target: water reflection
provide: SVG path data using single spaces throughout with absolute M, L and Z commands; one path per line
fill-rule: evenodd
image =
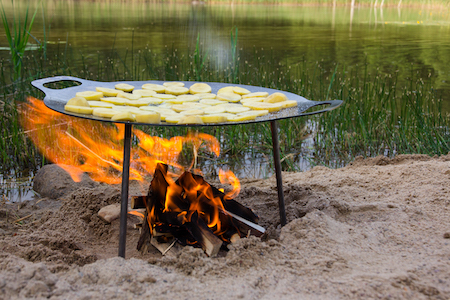
M 396 74 L 399 86 L 404 85 L 411 73 L 411 69 L 420 71 L 423 77 L 432 77 L 434 88 L 444 93 L 444 109 L 450 112 L 450 55 L 450 16 L 448 8 L 436 10 L 426 9 L 402 8 L 400 0 L 397 7 L 387 7 L 376 0 L 373 6 L 361 7 L 353 0 L 350 6 L 337 6 L 336 1 L 329 7 L 242 5 L 196 5 L 173 3 L 146 3 L 142 1 L 13 1 L 22 13 L 29 2 L 31 11 L 42 2 L 45 20 L 39 13 L 31 33 L 40 41 L 44 40 L 44 25 L 47 29 L 48 55 L 65 52 L 74 54 L 70 61 L 72 68 L 80 67 L 82 60 L 95 66 L 98 59 L 110 56 L 115 50 L 124 57 L 126 52 L 147 51 L 162 57 L 173 49 L 182 55 L 194 53 L 198 36 L 203 52 L 210 55 L 213 69 L 221 70 L 230 64 L 230 30 L 235 27 L 239 28 L 238 46 L 241 50 L 241 60 L 266 55 L 266 59 L 260 63 L 267 69 L 293 65 L 303 62 L 320 62 L 324 69 L 332 69 L 337 62 L 349 73 L 366 65 L 369 73 Z M 273 175 L 268 163 L 269 157 L 244 157 L 243 161 L 253 161 L 251 171 L 244 162 L 242 171 L 234 171 L 241 177 L 265 177 Z M 30 183 L 15 181 L 1 177 L 0 193 L 12 198 L 25 198 L 30 195 L 13 188 L 19 186 L 28 187 Z M 0 48 L 0 58 L 9 59 L 9 53 L 7 48 Z M 5 1 L 3 5 L 8 16 L 12 13 L 11 2 Z M 214 173 L 215 165 L 206 164 L 205 173 Z M 1 45 L 7 45 L 3 34 L 0 38 Z M 309 166 L 306 160 L 304 169 Z
M 19 202 L 26 201 L 34 199 L 36 195 L 32 189 L 32 182 L 33 174 L 29 174 L 20 176 L 13 174 L 6 176 L 0 174 L 0 201 L 13 202 Z

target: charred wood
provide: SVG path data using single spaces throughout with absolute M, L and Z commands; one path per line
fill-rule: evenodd
M 223 243 L 223 241 L 216 236 L 209 228 L 203 220 L 199 217 L 196 211 L 191 215 L 191 221 L 184 224 L 188 230 L 195 239 L 201 246 L 202 248 L 208 256 L 213 257 L 217 255 Z

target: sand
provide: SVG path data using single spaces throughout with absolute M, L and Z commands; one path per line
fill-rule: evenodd
M 450 299 L 450 156 L 432 157 L 421 155 L 402 155 L 392 159 L 381 157 L 366 159 L 358 158 L 348 166 L 338 169 L 319 167 L 300 173 L 283 173 L 288 224 L 281 229 L 279 222 L 275 177 L 265 180 L 243 180 L 241 193 L 236 200 L 253 209 L 260 217 L 260 224 L 268 230 L 264 239 L 253 237 L 242 239 L 214 258 L 207 257 L 201 249 L 190 247 L 177 247 L 164 257 L 154 248 L 145 256 L 135 250 L 139 233 L 132 225 L 140 220 L 133 215 L 128 218 L 126 259 L 117 257 L 119 219 L 107 224 L 97 217 L 98 210 L 106 205 L 119 202 L 121 191 L 116 187 L 95 183 L 86 178 L 80 183 L 73 183 L 67 175 L 50 167 L 36 177 L 35 187 L 40 191 L 42 198 L 20 204 L 0 203 L 0 299 L 48 298 L 53 299 L 135 299 L 142 296 L 146 299 L 434 299 Z M 133 183 L 129 194 L 142 194 L 142 187 Z M 18 224 L 15 219 L 31 215 Z

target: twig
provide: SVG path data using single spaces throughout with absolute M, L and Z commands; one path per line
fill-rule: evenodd
M 164 256 L 174 245 L 177 240 L 175 237 L 173 241 L 163 253 L 162 251 L 162 256 Z
M 28 215 L 24 217 L 18 219 L 14 221 L 15 223 L 20 222 L 32 216 L 32 214 L 31 214 L 29 215 Z

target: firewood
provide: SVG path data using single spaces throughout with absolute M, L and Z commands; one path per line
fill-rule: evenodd
M 201 246 L 202 248 L 209 257 L 216 257 L 223 243 L 224 242 L 215 235 L 201 218 L 200 219 L 196 210 L 191 217 L 191 221 L 184 224 L 187 229 L 190 233 Z
M 152 245 L 164 255 L 172 248 L 176 241 L 176 238 L 171 235 L 165 235 L 158 233 L 154 230 L 150 240 L 150 244 Z M 160 237 L 164 237 L 164 241 L 162 243 Z
M 246 234 L 250 230 L 250 234 L 255 236 L 258 237 L 262 236 L 265 232 L 265 228 L 261 226 L 247 220 L 243 218 L 228 211 L 223 212 L 233 217 L 233 221 L 237 224 L 239 229 L 241 233 Z
M 230 239 L 230 242 L 233 244 L 240 240 L 241 238 L 239 234 L 237 233 L 236 233 L 232 235 Z
M 144 218 L 141 233 L 138 242 L 137 246 L 137 250 L 141 252 L 141 253 L 145 253 L 148 252 L 148 247 L 150 243 L 151 236 L 150 235 L 150 230 L 147 216 L 149 215 L 145 211 Z
M 147 198 L 149 196 L 132 196 L 131 199 L 130 203 L 131 209 L 137 209 L 146 208 Z

